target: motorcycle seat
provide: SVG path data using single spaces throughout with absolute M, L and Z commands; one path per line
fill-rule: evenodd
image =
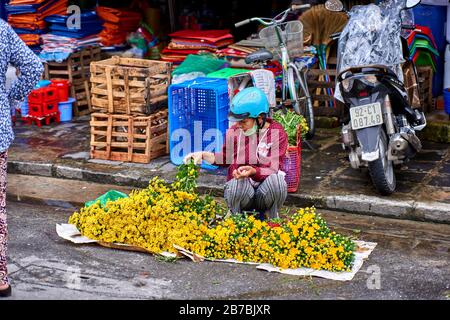
M 394 77 L 398 77 L 397 76 L 394 71 L 392 71 L 389 67 L 382 65 L 367 65 L 365 66 L 357 66 L 348 68 L 341 71 L 338 75 L 338 81 L 341 81 L 346 78 L 355 74 L 362 73 L 370 74 L 375 73 L 384 73 L 390 75 Z
M 245 58 L 245 62 L 248 64 L 266 62 L 264 61 L 272 60 L 273 58 L 273 54 L 269 51 L 265 49 L 261 49 L 257 51 L 250 54 Z

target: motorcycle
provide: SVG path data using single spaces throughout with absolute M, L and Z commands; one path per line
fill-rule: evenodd
M 378 192 L 384 195 L 391 195 L 396 189 L 394 166 L 404 164 L 422 149 L 421 141 L 415 134 L 426 126 L 425 116 L 421 110 L 418 95 L 418 81 L 414 63 L 410 60 L 407 42 L 401 35 L 402 31 L 414 29 L 414 26 L 401 24 L 405 11 L 419 4 L 421 0 L 389 0 L 377 5 L 354 6 L 350 11 L 346 10 L 340 0 L 328 0 L 325 5 L 328 10 L 338 12 L 346 12 L 349 17 L 349 21 L 341 33 L 332 35 L 333 39 L 338 40 L 338 60 L 335 97 L 346 105 L 341 134 L 344 149 L 349 151 L 349 159 L 352 168 L 367 167 L 373 183 Z

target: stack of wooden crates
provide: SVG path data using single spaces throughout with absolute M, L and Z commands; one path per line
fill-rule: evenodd
M 434 111 L 435 109 L 432 90 L 433 84 L 433 70 L 431 66 L 417 66 L 417 72 L 419 84 L 419 93 L 421 104 L 423 111 L 429 113 Z
M 59 79 L 64 79 L 70 81 L 70 96 L 76 100 L 74 103 L 74 116 L 80 116 L 88 114 L 92 111 L 90 99 L 90 84 L 89 80 L 90 76 L 90 63 L 101 60 L 101 48 L 97 46 L 90 46 L 73 53 L 64 62 L 46 62 L 44 76 L 46 80 Z
M 171 80 L 171 63 L 151 60 L 124 58 L 115 56 L 109 59 L 92 63 L 90 68 L 91 74 L 91 101 L 94 112 L 91 116 L 91 158 L 125 162 L 148 163 L 152 160 L 168 153 L 168 127 L 167 90 Z

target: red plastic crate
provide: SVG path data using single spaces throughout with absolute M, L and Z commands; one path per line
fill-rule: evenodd
M 52 79 L 51 82 L 53 83 L 50 85 L 58 89 L 57 90 L 57 91 L 59 102 L 65 102 L 69 100 L 69 90 L 70 84 L 69 80 L 61 79 Z
M 54 86 L 49 86 L 42 88 L 33 90 L 30 94 L 29 93 L 28 100 L 29 104 L 39 104 L 50 101 L 58 101 L 58 88 Z
M 52 100 L 54 101 L 50 101 L 36 104 L 37 103 L 29 103 L 29 109 L 28 113 L 30 116 L 37 117 L 44 117 L 47 115 L 56 113 L 58 110 L 58 104 L 59 104 L 58 100 Z

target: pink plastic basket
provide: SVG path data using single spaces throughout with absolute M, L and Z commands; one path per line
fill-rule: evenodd
M 297 191 L 299 187 L 300 183 L 301 169 L 302 150 L 301 143 L 301 136 L 298 132 L 297 139 L 297 146 L 289 146 L 287 150 L 285 158 L 283 164 L 283 170 L 286 174 L 285 179 L 289 193 L 293 193 Z

